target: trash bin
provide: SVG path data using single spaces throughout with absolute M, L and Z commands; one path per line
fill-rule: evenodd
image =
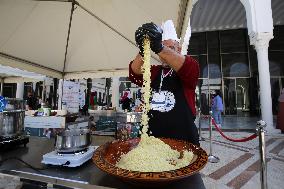
M 281 134 L 282 132 L 284 135 L 284 88 L 283 88 L 280 96 L 278 100 L 279 100 L 279 109 L 277 119 L 277 123 L 276 128 L 281 130 Z

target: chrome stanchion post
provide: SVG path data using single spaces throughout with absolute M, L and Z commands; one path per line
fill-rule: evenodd
M 213 152 L 212 147 L 212 111 L 210 111 L 209 126 L 209 139 L 210 141 L 208 161 L 211 163 L 218 163 L 220 160 L 218 157 L 213 155 L 212 150 Z
M 199 107 L 198 110 L 199 122 L 198 120 L 199 128 L 199 141 L 204 141 L 204 138 L 202 138 L 201 133 L 201 110 Z
M 261 165 L 260 166 L 261 170 L 260 173 L 261 189 L 267 189 L 267 166 L 266 157 L 265 140 L 265 132 L 264 128 L 266 127 L 266 123 L 262 120 L 257 122 L 257 130 L 259 138 L 259 145 L 260 161 Z

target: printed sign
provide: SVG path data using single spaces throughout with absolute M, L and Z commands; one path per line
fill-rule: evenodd
M 79 110 L 79 95 L 80 83 L 78 82 L 68 81 L 64 81 L 63 88 L 63 93 L 62 104 L 64 104 L 65 105 L 67 110 L 72 113 L 77 113 Z

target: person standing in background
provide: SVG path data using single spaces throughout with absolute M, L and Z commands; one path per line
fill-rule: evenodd
M 36 97 L 34 97 L 33 92 L 28 92 L 27 103 L 27 110 L 36 110 L 38 109 L 37 105 L 38 107 L 38 101 Z
M 37 96 L 37 109 L 40 109 L 41 108 L 42 100 L 40 96 Z
M 97 92 L 95 91 L 93 92 L 91 92 L 89 100 L 89 109 L 93 109 L 91 110 L 97 109 L 98 102 L 97 99 Z
M 213 98 L 212 107 L 213 117 L 217 125 L 221 128 L 222 118 L 221 119 L 221 114 L 223 111 L 223 104 L 220 90 L 216 90 L 215 93 L 215 97 Z
M 121 97 L 120 102 L 122 104 L 122 108 L 125 112 L 125 110 L 129 111 L 132 109 L 130 109 L 132 101 L 131 100 L 128 96 L 129 95 L 128 92 L 124 92 L 124 95 Z

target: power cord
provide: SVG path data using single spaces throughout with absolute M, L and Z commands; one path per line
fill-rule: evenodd
M 45 170 L 49 168 L 47 167 L 43 168 L 39 168 L 35 167 L 21 159 L 16 157 L 11 157 L 4 159 L 0 161 L 0 168 L 4 162 L 8 161 L 13 159 L 18 161 L 22 163 L 27 166 L 27 167 L 32 169 L 38 172 L 42 171 L 40 170 Z M 70 161 L 67 161 L 63 164 L 62 164 L 58 166 L 63 167 L 69 165 L 70 165 Z
M 1 167 L 4 162 L 5 162 L 13 159 L 18 161 L 22 163 L 28 167 L 38 172 L 40 172 L 42 170 L 49 169 L 47 167 L 45 168 L 38 168 L 33 166 L 21 159 L 16 157 L 10 157 L 5 159 L 4 159 L 0 161 L 0 165 Z

